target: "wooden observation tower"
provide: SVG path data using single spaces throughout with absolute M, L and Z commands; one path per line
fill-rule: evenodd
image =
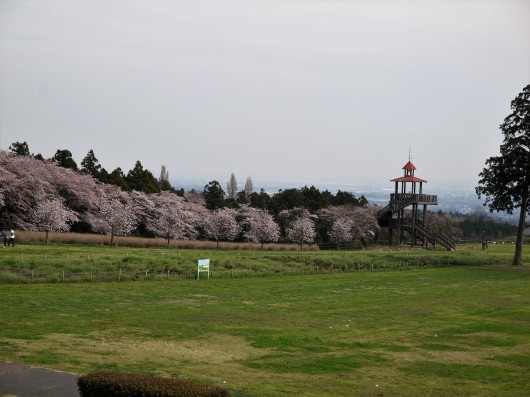
M 388 244 L 392 245 L 394 238 L 394 234 L 396 234 L 396 244 L 403 245 L 405 232 L 410 234 L 410 242 L 411 246 L 415 246 L 420 245 L 426 248 L 430 242 L 435 247 L 437 243 L 449 250 L 455 250 L 455 244 L 452 239 L 444 235 L 429 228 L 426 223 L 427 207 L 430 205 L 437 205 L 437 195 L 431 195 L 423 194 L 423 184 L 428 182 L 425 180 L 414 176 L 416 168 L 409 159 L 408 163 L 403 167 L 404 175 L 391 180 L 395 185 L 395 191 L 390 196 L 389 204 L 382 209 L 378 216 L 378 222 L 380 226 L 388 228 Z

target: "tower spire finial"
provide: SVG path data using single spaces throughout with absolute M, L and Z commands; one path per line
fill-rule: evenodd
M 411 146 L 409 146 L 409 153 L 408 160 L 411 161 Z

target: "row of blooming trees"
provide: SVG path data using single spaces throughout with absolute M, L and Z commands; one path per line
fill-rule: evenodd
M 238 240 L 256 242 L 262 244 L 287 239 L 300 245 L 313 243 L 317 234 L 317 224 L 328 224 L 330 239 L 338 244 L 347 243 L 355 239 L 367 242 L 378 230 L 374 214 L 370 207 L 357 207 L 350 205 L 327 208 L 316 213 L 309 213 L 308 209 L 298 208 L 283 211 L 275 217 L 265 209 L 255 208 L 245 203 L 237 208 L 209 208 L 202 195 L 192 192 L 186 194 L 182 197 L 169 191 L 150 194 L 138 191 L 127 192 L 114 185 L 102 183 L 88 174 L 60 167 L 54 162 L 39 160 L 31 157 L 0 152 L 0 220 L 1 226 L 46 232 L 46 243 L 49 232 L 78 231 L 88 231 L 110 235 L 110 244 L 114 244 L 114 237 L 138 233 L 158 236 L 167 240 L 168 246 L 171 239 L 209 239 L 217 242 Z

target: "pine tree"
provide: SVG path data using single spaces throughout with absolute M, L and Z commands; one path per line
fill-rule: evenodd
M 77 171 L 78 169 L 77 163 L 75 161 L 72 156 L 72 153 L 68 150 L 64 149 L 66 150 L 58 150 L 52 158 L 51 160 L 56 163 L 60 166 L 64 168 L 68 168 Z
M 92 149 L 90 149 L 88 153 L 82 161 L 81 164 L 81 172 L 88 174 L 98 179 L 102 168 Z
M 205 201 L 206 209 L 213 210 L 224 207 L 224 201 L 225 193 L 220 186 L 219 182 L 215 181 L 210 181 L 204 188 L 203 194 Z
M 17 142 L 12 143 L 12 145 L 10 145 L 9 149 L 14 155 L 21 156 L 30 156 L 29 146 L 25 140 L 23 143 L 21 143 L 17 141 Z
M 477 196 L 485 198 L 485 205 L 489 206 L 490 211 L 505 211 L 510 214 L 516 209 L 520 207 L 520 212 L 513 265 L 521 265 L 522 259 L 523 235 L 526 217 L 530 210 L 529 198 L 530 194 L 530 83 L 523 90 L 511 103 L 512 113 L 506 117 L 500 128 L 504 136 L 503 142 L 500 147 L 500 156 L 490 157 L 485 163 L 487 167 L 479 174 L 480 179 L 476 190 Z
M 158 181 L 152 174 L 149 170 L 145 170 L 142 165 L 140 161 L 137 161 L 133 170 L 130 170 L 125 178 L 127 182 L 131 189 L 144 192 L 145 193 L 159 193 L 160 189 Z

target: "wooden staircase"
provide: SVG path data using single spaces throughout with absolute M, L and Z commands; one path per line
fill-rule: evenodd
M 433 245 L 439 244 L 451 251 L 456 249 L 455 241 L 451 238 L 441 233 L 434 230 L 426 225 L 420 220 L 416 220 L 413 227 L 412 219 L 408 218 L 401 219 L 399 223 L 397 219 L 392 218 L 393 212 L 403 209 L 410 205 L 410 200 L 405 200 L 401 202 L 393 202 L 384 207 L 378 214 L 378 224 L 382 227 L 392 227 L 400 230 L 404 230 L 410 233 L 415 233 L 417 238 L 419 238 L 423 241 L 427 241 Z
M 416 220 L 414 227 L 417 237 L 421 238 L 424 242 L 426 240 L 436 247 L 436 243 L 441 245 L 448 250 L 451 251 L 455 250 L 455 241 L 451 238 L 447 236 L 432 229 L 419 220 Z M 400 228 L 410 233 L 413 233 L 413 228 L 411 219 L 406 219 L 404 223 L 403 222 Z
M 412 203 L 413 199 L 411 197 L 407 197 L 403 199 L 398 201 L 392 201 L 381 210 L 378 214 L 378 222 L 379 226 L 384 227 L 388 227 L 392 219 L 393 212 L 401 210 L 407 207 Z

